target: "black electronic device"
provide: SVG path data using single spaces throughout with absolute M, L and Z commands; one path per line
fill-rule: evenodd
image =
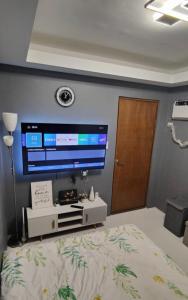
M 23 169 L 23 174 L 33 174 L 42 173 L 71 171 L 97 169 L 104 169 L 105 163 L 106 150 L 108 126 L 106 125 L 92 125 L 70 124 L 59 124 L 37 123 L 21 123 L 22 143 Z
M 75 189 L 72 189 L 68 190 L 63 190 L 59 191 L 58 197 L 58 201 L 60 205 L 64 205 L 78 203 L 79 198 L 78 197 L 77 190 Z
M 71 205 L 71 207 L 80 209 L 84 209 L 84 207 L 79 205 Z

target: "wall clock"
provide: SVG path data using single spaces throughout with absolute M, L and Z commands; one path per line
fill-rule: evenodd
M 72 105 L 73 104 L 75 100 L 75 96 L 73 90 L 71 88 L 67 87 L 62 87 L 58 88 L 58 89 L 56 93 L 56 99 L 59 104 L 64 107 L 68 107 Z

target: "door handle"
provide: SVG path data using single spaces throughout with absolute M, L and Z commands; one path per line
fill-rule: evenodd
M 85 218 L 86 224 L 88 221 L 88 215 L 87 213 Z
M 124 166 L 125 164 L 126 163 L 122 163 L 117 159 L 115 159 L 115 163 L 119 166 Z
M 53 220 L 52 223 L 52 229 L 55 229 L 55 220 Z

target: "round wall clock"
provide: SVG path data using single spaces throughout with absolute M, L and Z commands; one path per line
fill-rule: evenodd
M 58 89 L 56 93 L 56 99 L 59 104 L 64 107 L 68 107 L 72 105 L 73 104 L 75 100 L 75 96 L 74 93 L 71 88 L 67 87 L 62 87 L 58 88 Z

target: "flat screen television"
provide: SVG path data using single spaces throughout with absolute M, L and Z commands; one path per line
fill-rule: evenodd
M 106 148 L 108 125 L 91 125 L 69 124 L 58 124 L 36 123 L 21 123 L 22 143 L 23 169 L 23 174 L 31 174 L 44 173 L 57 172 L 81 170 L 98 169 L 103 169 L 105 165 Z

